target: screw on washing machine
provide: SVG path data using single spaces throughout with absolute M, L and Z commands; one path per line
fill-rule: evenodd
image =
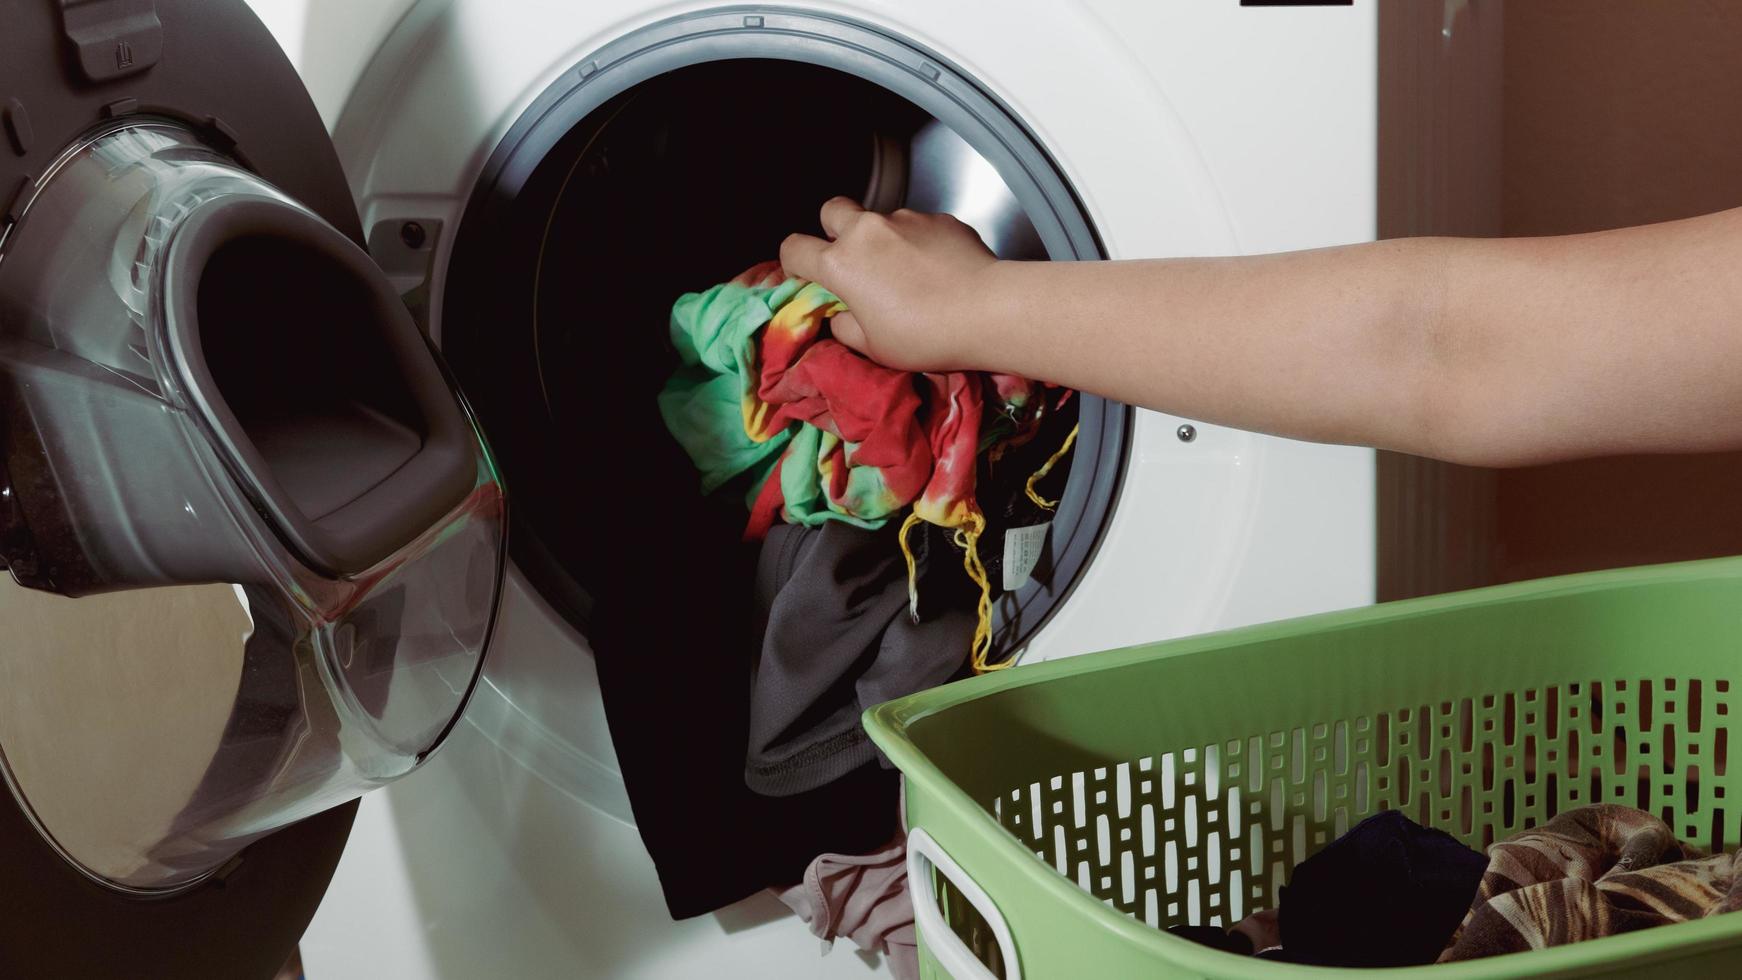
M 1176 430 L 1176 436 L 1182 442 L 1189 443 L 1195 440 L 1197 432 L 1194 426 L 1190 424 L 1181 424 Z
M 407 247 L 415 250 L 422 248 L 427 240 L 427 234 L 424 228 L 420 223 L 413 221 L 407 221 L 400 228 L 400 239 Z

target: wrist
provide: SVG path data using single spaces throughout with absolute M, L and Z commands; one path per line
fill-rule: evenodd
M 975 269 L 953 288 L 941 334 L 944 338 L 944 359 L 954 366 L 971 371 L 1008 371 L 1000 337 L 1010 317 L 1005 308 L 1010 287 L 1009 262 L 994 258 Z
M 960 299 L 956 320 L 954 357 L 964 368 L 1002 373 L 1021 373 L 1022 351 L 1016 347 L 1022 342 L 1018 327 L 1024 302 L 1021 296 L 1023 267 L 1030 264 L 1005 260 L 992 260 L 979 268 L 958 292 Z

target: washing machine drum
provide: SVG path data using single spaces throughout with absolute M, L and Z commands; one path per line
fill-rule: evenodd
M 69 0 L 10 5 L 0 69 L 0 553 L 11 573 L 0 593 L 0 976 L 269 976 L 287 957 L 332 873 L 355 809 L 340 805 L 415 768 L 447 735 L 477 678 L 497 601 L 504 556 L 504 495 L 475 425 L 397 294 L 365 253 L 349 193 L 321 121 L 278 46 L 240 0 Z
M 967 222 L 1002 259 L 1100 259 L 1100 244 L 1070 185 L 1022 122 L 970 78 L 898 37 L 832 17 L 776 8 L 726 8 L 676 16 L 617 38 L 549 85 L 503 135 L 473 183 L 442 280 L 439 336 L 515 490 L 514 560 L 545 600 L 591 638 L 598 653 L 600 620 L 628 615 L 637 628 L 655 613 L 634 607 L 684 581 L 710 582 L 732 577 L 731 557 L 700 552 L 735 549 L 745 516 L 735 484 L 698 508 L 694 470 L 653 411 L 623 410 L 653 404 L 679 362 L 664 326 L 675 296 L 729 279 L 753 262 L 774 258 L 788 232 L 816 228 L 818 204 L 833 195 L 854 196 L 871 208 L 948 212 Z M 1040 435 L 979 477 L 979 503 L 987 515 L 996 656 L 1022 648 L 1064 599 L 1105 528 L 1124 456 L 1128 409 L 1095 397 L 1071 397 L 1051 413 Z M 1045 521 L 1051 529 L 1031 574 L 1001 575 L 1005 531 Z M 1075 429 L 1074 448 L 1043 489 L 1061 500 L 1056 512 L 1034 510 L 1022 486 Z M 392 188 L 392 172 L 375 171 L 375 189 Z M 680 553 L 679 568 L 656 559 Z

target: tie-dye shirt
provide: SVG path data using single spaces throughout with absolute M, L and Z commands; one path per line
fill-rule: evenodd
M 786 277 L 776 261 L 755 266 L 727 283 L 679 299 L 672 310 L 671 334 L 682 364 L 659 397 L 664 422 L 701 471 L 704 493 L 780 454 L 766 476 L 757 471 L 746 538 L 759 539 L 776 519 L 812 527 L 832 519 L 874 529 L 911 506 L 922 520 L 952 529 L 966 526 L 980 514 L 975 499 L 976 455 L 1025 441 L 1036 432 L 1044 403 L 1039 385 L 1018 377 L 971 372 L 914 374 L 883 367 L 828 337 L 826 323 L 845 304 L 820 285 Z

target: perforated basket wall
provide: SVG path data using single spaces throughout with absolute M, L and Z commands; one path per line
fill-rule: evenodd
M 1108 904 L 1151 925 L 1228 924 L 1274 904 L 1291 868 L 1366 816 L 1384 809 L 1400 809 L 1416 821 L 1448 831 L 1478 848 L 1538 824 L 1564 809 L 1599 802 L 1620 803 L 1657 813 L 1686 840 L 1721 851 L 1742 839 L 1742 813 L 1725 797 L 1731 684 L 1726 678 L 1659 677 L 1583 682 L 1474 696 L 1271 731 L 1258 730 L 1211 744 L 1168 750 L 1107 766 L 1038 778 L 989 802 L 988 809 L 1041 859 Z
M 1658 814 L 1686 841 L 1718 851 L 1742 845 L 1742 778 L 1728 758 L 1735 691 L 1742 668 L 1742 560 L 1728 560 L 1578 576 L 1381 606 L 1027 667 L 915 695 L 867 714 L 871 735 L 906 774 L 909 826 L 922 828 L 981 886 L 1008 923 L 1023 976 L 1124 976 L 1168 966 L 1199 976 L 1246 976 L 1258 961 L 1218 953 L 1127 923 L 1227 925 L 1273 904 L 1295 865 L 1373 812 L 1394 808 L 1480 848 L 1572 807 L 1619 802 Z M 1567 947 L 1432 969 L 1458 976 L 1590 975 L 1662 965 L 1742 970 L 1742 915 L 1721 917 Z M 1002 968 L 982 919 L 947 882 L 934 876 L 945 918 L 985 965 Z

